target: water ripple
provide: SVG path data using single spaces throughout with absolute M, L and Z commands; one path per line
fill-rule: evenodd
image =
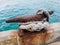
M 60 22 L 60 0 L 0 0 L 0 31 L 8 30 L 13 29 L 18 29 L 18 23 L 13 23 L 7 24 L 5 21 L 10 18 L 16 17 L 17 16 L 21 16 L 21 15 L 35 13 L 38 9 L 43 8 L 49 10 L 53 10 L 54 12 L 53 16 L 52 14 L 50 18 L 50 23 L 59 22 Z

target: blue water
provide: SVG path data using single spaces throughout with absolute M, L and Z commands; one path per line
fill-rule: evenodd
M 20 23 L 11 23 L 9 24 L 5 23 L 6 20 L 10 18 L 17 17 L 15 16 L 20 16 L 26 14 L 30 14 L 34 13 L 39 9 L 41 8 L 49 10 L 53 10 L 54 12 L 53 16 L 52 14 L 50 18 L 50 23 L 59 22 L 60 22 L 60 0 L 0 0 L 0 31 L 10 30 L 14 29 L 18 29 L 18 24 Z

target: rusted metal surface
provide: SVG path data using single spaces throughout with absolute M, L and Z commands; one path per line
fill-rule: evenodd
M 59 41 L 60 39 L 57 40 L 56 38 L 60 37 L 60 23 L 50 24 L 50 27 L 48 28 L 48 31 L 45 30 L 43 30 L 39 32 L 29 32 L 29 31 L 26 31 L 22 33 L 21 37 L 20 35 L 18 35 L 18 32 L 19 32 L 19 34 L 21 34 L 20 31 L 10 30 L 9 31 L 0 32 L 0 45 L 59 45 L 60 43 L 59 43 L 60 41 Z M 53 41 L 56 40 L 56 41 Z M 58 42 L 59 41 L 59 42 Z M 56 43 L 55 43 L 56 42 Z

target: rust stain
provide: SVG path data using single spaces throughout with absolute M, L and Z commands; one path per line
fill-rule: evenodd
M 48 34 L 46 30 L 41 30 L 43 31 L 35 32 L 37 31 L 33 32 L 27 31 L 22 32 L 23 34 L 24 35 L 20 36 L 21 33 L 19 33 L 19 34 L 20 38 L 19 36 L 20 44 L 23 45 L 36 45 L 45 44 L 47 40 L 48 40 L 52 37 L 51 36 L 49 32 Z

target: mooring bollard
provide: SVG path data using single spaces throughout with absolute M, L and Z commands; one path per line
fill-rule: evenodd
M 46 41 L 47 43 L 47 39 L 48 41 L 50 37 L 51 39 L 52 35 L 49 35 L 51 34 L 46 32 L 48 31 L 44 30 L 42 31 L 36 32 L 24 31 L 22 36 L 19 36 L 20 44 L 21 45 L 47 45 Z M 19 34 L 20 34 L 20 33 L 19 32 Z

